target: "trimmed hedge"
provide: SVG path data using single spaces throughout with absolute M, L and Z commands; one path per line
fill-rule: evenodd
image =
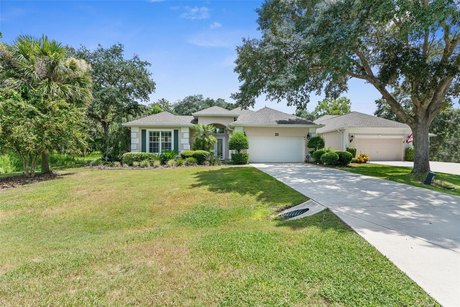
M 352 154 L 352 158 L 355 158 L 356 157 L 357 149 L 354 147 L 350 147 L 352 146 L 348 147 L 347 146 L 346 151 L 351 153 Z
M 246 153 L 234 153 L 231 155 L 231 159 L 234 165 L 235 164 L 240 165 L 247 164 L 249 159 L 249 155 Z
M 131 166 L 133 166 L 134 161 L 135 162 L 139 163 L 143 161 L 147 161 L 152 162 L 160 159 L 159 155 L 154 153 L 138 152 L 127 152 L 129 153 L 124 153 L 122 156 L 122 163 Z
M 240 131 L 236 131 L 238 132 L 233 133 L 229 140 L 229 149 L 232 150 L 236 150 L 238 154 L 239 153 L 243 150 L 247 149 L 249 148 L 249 144 L 247 136 L 242 132 Z
M 404 155 L 405 161 L 414 161 L 415 156 L 415 152 L 414 147 L 407 147 L 405 150 L 405 157 Z
M 328 165 L 336 165 L 339 159 L 339 157 L 337 153 L 335 152 L 327 152 L 323 154 L 320 159 L 323 164 Z
M 346 166 L 351 163 L 351 162 L 353 158 L 352 153 L 351 153 L 347 151 L 338 151 L 334 152 L 338 155 L 338 158 L 337 165 L 342 166 Z
M 317 150 L 312 153 L 312 157 L 315 162 L 321 162 L 321 156 L 327 152 L 330 152 L 328 151 L 330 150 L 322 148 L 324 149 L 321 149 Z
M 188 166 L 193 166 L 197 165 L 197 160 L 193 157 L 187 157 L 185 160 L 185 165 Z
M 210 159 L 211 155 L 210 152 L 202 150 L 184 150 L 186 151 L 182 151 L 181 154 L 182 159 L 187 160 L 187 158 L 190 158 L 192 157 L 197 161 L 195 162 L 201 165 L 203 164 Z

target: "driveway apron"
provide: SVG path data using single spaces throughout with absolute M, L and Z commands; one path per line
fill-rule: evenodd
M 380 179 L 328 168 L 305 164 L 252 164 L 257 168 L 323 205 L 327 207 L 383 254 L 441 304 L 445 306 L 460 306 L 460 197 Z

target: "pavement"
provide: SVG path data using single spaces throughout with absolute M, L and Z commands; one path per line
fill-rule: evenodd
M 431 171 L 435 172 L 439 172 L 457 175 L 460 175 L 460 163 L 430 161 L 430 167 Z M 413 162 L 407 161 L 369 161 L 369 163 L 386 165 L 395 166 L 408 167 L 412 168 L 413 166 Z
M 390 260 L 443 306 L 460 306 L 460 197 L 408 185 L 333 169 L 306 164 L 252 164 L 254 166 L 321 204 L 327 207 Z

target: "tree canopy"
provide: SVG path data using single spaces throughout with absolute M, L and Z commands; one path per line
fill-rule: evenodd
M 228 102 L 221 98 L 214 99 L 210 98 L 204 98 L 203 95 L 192 95 L 184 98 L 185 99 L 180 100 L 174 104 L 173 109 L 174 113 L 178 115 L 190 115 L 195 112 L 214 106 L 219 106 L 226 109 L 230 109 L 235 108 L 234 104 Z
M 460 15 L 457 3 L 452 0 L 417 1 L 409 0 L 388 1 L 384 0 L 368 1 L 351 0 L 337 1 L 268 0 L 258 11 L 259 17 L 258 22 L 262 35 L 261 39 L 246 39 L 238 49 L 237 65 L 235 69 L 242 83 L 239 90 L 233 97 L 243 106 L 254 105 L 256 97 L 264 93 L 271 99 L 286 99 L 288 104 L 304 108 L 312 92 L 319 94 L 324 92 L 327 97 L 337 97 L 347 89 L 348 79 L 355 78 L 363 80 L 377 89 L 401 121 L 409 124 L 414 133 L 415 151 L 414 173 L 422 173 L 429 170 L 428 149 L 428 130 L 431 123 L 439 113 L 446 96 L 457 97 L 459 93 L 460 59 L 459 47 L 460 37 Z M 405 110 L 401 101 L 391 93 L 394 88 L 399 88 L 410 95 L 410 110 Z
M 44 36 L 38 39 L 27 36 L 21 36 L 12 45 L 0 44 L 0 80 L 1 86 L 0 127 L 2 143 L 17 153 L 22 158 L 26 175 L 33 175 L 38 154 L 42 154 L 42 172 L 49 172 L 48 152 L 54 150 L 66 151 L 78 149 L 84 145 L 85 135 L 82 125 L 84 118 L 84 112 L 91 99 L 91 80 L 89 72 L 89 67 L 85 61 L 69 57 L 64 47 L 59 43 Z
M 316 117 L 316 118 L 320 117 L 324 115 L 343 115 L 351 112 L 351 103 L 349 99 L 345 97 L 341 97 L 336 99 L 327 98 L 319 102 L 315 109 L 313 113 Z
M 129 59 L 125 58 L 123 45 L 117 44 L 106 48 L 99 45 L 95 50 L 90 50 L 85 47 L 72 51 L 76 56 L 85 60 L 91 65 L 93 82 L 93 100 L 88 109 L 88 117 L 97 124 L 97 129 L 93 131 L 96 149 L 101 150 L 105 159 L 115 159 L 128 150 L 129 142 L 129 130 L 121 126 L 122 122 L 145 113 L 146 107 L 141 103 L 149 101 L 149 96 L 155 89 L 155 83 L 151 78 L 151 74 L 149 70 L 150 63 L 142 60 L 136 55 Z

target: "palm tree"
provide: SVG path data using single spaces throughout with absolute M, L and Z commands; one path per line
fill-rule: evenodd
M 0 45 L 0 57 L 2 61 L 4 72 L 2 78 L 4 81 L 4 85 L 19 91 L 25 100 L 38 97 L 48 101 L 63 100 L 67 103 L 78 107 L 82 107 L 88 104 L 92 98 L 91 89 L 91 78 L 89 74 L 90 67 L 84 61 L 67 56 L 67 49 L 54 40 L 49 40 L 45 35 L 38 39 L 28 36 L 21 36 L 10 46 Z M 49 161 L 49 150 L 53 148 L 53 144 L 43 144 L 42 161 L 42 172 L 46 173 L 50 172 Z M 41 111 L 46 113 L 46 109 Z
M 212 125 L 208 125 L 199 124 L 195 125 L 196 134 L 196 138 L 194 144 L 194 149 L 196 149 L 210 151 L 212 150 L 213 146 L 216 142 L 217 141 L 214 135 L 215 127 Z

